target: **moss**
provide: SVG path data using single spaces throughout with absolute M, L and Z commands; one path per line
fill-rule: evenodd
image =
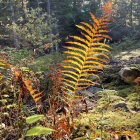
M 134 86 L 132 85 L 122 85 L 120 86 L 119 86 L 117 91 L 118 91 L 119 94 L 118 95 L 122 97 L 127 97 L 127 96 L 135 91 L 134 88 Z
M 104 84 L 104 88 L 107 89 L 116 89 L 115 84 L 115 82 L 113 80 L 112 82 Z
M 131 67 L 134 67 L 138 69 L 139 71 L 140 69 L 140 64 L 130 64 Z
M 127 99 L 127 103 L 129 108 L 132 110 L 137 110 L 135 111 L 140 110 L 140 95 L 137 93 L 132 93 L 125 99 Z
M 121 112 L 116 112 L 108 111 L 110 112 L 106 112 L 104 115 L 104 117 L 110 118 L 107 120 L 115 127 L 121 130 L 124 129 L 128 131 L 128 130 L 131 131 L 133 130 L 137 132 L 138 131 L 137 127 L 138 128 L 140 124 L 140 113 L 138 113 L 131 115 L 130 113 L 119 111 Z
M 88 126 L 89 130 L 86 130 L 88 133 L 93 134 L 93 132 L 99 132 L 99 129 L 97 129 L 101 124 L 103 128 L 102 128 L 105 133 L 109 133 L 109 129 L 110 130 L 120 131 L 121 133 L 124 131 L 128 131 L 133 132 L 139 134 L 140 132 L 140 127 L 139 129 L 140 123 L 140 113 L 135 111 L 130 110 L 133 109 L 135 105 L 133 104 L 139 101 L 140 99 L 139 95 L 136 93 L 130 93 L 126 99 L 119 96 L 117 95 L 119 94 L 117 91 L 113 90 L 104 90 L 95 94 L 95 98 L 98 99 L 98 103 L 95 105 L 94 109 L 89 112 L 88 114 L 82 113 L 81 113 L 79 118 L 75 120 L 76 125 L 80 124 L 81 126 L 80 131 L 85 131 L 85 125 L 86 126 Z M 114 109 L 113 106 L 114 105 L 119 103 L 126 103 L 129 110 L 129 111 L 126 112 L 125 110 L 120 108 Z M 137 106 L 140 107 L 140 105 Z
M 113 130 L 115 128 L 116 131 L 121 131 L 119 132 L 128 131 L 133 132 L 139 134 L 140 130 L 139 128 L 140 122 L 140 113 L 130 114 L 129 112 L 117 111 L 115 112 L 110 110 L 106 111 L 102 114 L 103 113 L 98 112 L 95 110 L 94 109 L 91 113 L 87 114 L 83 113 L 82 115 L 81 113 L 80 123 L 82 127 L 83 130 L 85 125 L 86 126 L 87 126 L 91 129 L 87 131 L 91 132 L 89 133 L 93 133 L 93 130 L 99 131 L 100 130 L 96 130 L 99 125 L 104 125 L 104 129 L 103 127 L 104 132 L 108 132 L 108 129 L 106 128 L 109 128 Z M 77 125 L 79 121 L 77 119 Z
M 113 48 L 112 51 L 113 56 L 117 55 L 117 53 L 120 57 L 120 53 L 125 50 L 126 51 L 130 52 L 132 50 L 136 50 L 137 48 L 138 52 L 137 50 L 138 55 L 140 51 L 139 49 L 140 43 L 139 39 L 137 42 L 135 39 L 129 38 L 125 38 L 124 41 L 118 43 L 114 43 L 111 47 Z
M 118 97 L 118 92 L 114 90 L 102 90 L 104 91 L 100 91 L 95 94 L 95 97 L 100 99 L 98 101 L 98 106 L 97 104 L 96 108 L 99 112 L 100 111 L 104 109 L 105 108 L 107 108 L 114 105 L 118 103 L 124 103 L 125 99 L 119 96 Z

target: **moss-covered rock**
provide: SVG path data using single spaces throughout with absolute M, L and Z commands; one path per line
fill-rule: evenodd
M 119 72 L 119 75 L 123 81 L 130 84 L 135 82 L 135 79 L 138 77 L 140 77 L 140 71 L 135 67 L 126 67 L 122 68 Z

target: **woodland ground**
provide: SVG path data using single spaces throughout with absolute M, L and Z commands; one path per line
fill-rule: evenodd
M 134 66 L 140 69 L 140 63 L 136 64 L 135 56 L 136 57 L 140 55 L 140 42 L 138 41 L 128 39 L 120 43 L 111 44 L 112 48 L 111 61 L 105 70 L 103 75 L 101 75 L 101 84 L 104 89 L 94 94 L 91 99 L 88 95 L 87 97 L 87 102 L 91 103 L 92 111 L 91 108 L 87 114 L 82 109 L 80 114 L 74 121 L 76 126 L 81 125 L 78 129 L 73 132 L 74 138 L 82 136 L 86 133 L 90 135 L 97 130 L 97 134 L 101 132 L 103 136 L 116 131 L 122 135 L 135 136 L 136 140 L 138 140 L 138 136 L 140 132 L 140 91 L 135 89 L 136 83 L 130 85 L 125 83 L 119 78 L 118 74 L 119 70 L 125 66 L 125 65 L 130 66 Z M 7 48 L 9 52 L 9 61 L 14 65 L 22 65 L 21 69 L 24 71 L 32 71 L 40 81 L 41 89 L 48 91 L 49 80 L 47 78 L 50 73 L 50 67 L 53 67 L 53 64 L 61 62 L 65 57 L 65 55 L 61 53 L 57 53 L 53 52 L 53 53 L 42 56 L 35 56 L 33 63 L 27 63 L 29 53 L 26 49 L 18 51 L 18 52 L 13 54 L 12 51 L 15 49 Z M 34 110 L 35 106 L 31 100 L 31 98 L 28 98 L 26 104 L 22 107 L 22 111 L 24 111 L 28 114 L 28 113 L 33 115 L 35 112 Z M 7 90 L 12 93 L 12 88 L 10 89 L 4 88 L 6 94 Z M 116 107 L 114 106 L 120 103 L 123 105 Z M 28 107 L 28 111 L 25 111 L 25 107 Z M 13 96 L 8 98 L 12 101 Z M 4 133 L 0 135 L 2 138 L 5 134 Z M 31 79 L 32 81 L 37 79 Z M 97 86 L 100 88 L 102 86 Z M 9 105 L 11 103 L 8 101 Z M 2 99 L 0 101 L 3 102 Z M 123 137 L 120 138 L 123 139 Z

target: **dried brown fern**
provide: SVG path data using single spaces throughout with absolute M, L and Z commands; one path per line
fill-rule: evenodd
M 31 81 L 29 80 L 25 80 L 25 74 L 23 74 L 14 67 L 11 65 L 5 60 L 2 61 L 6 64 L 4 65 L 6 65 L 10 68 L 11 72 L 15 77 L 15 80 L 16 78 L 19 83 L 20 93 L 21 94 L 22 92 L 23 96 L 25 94 L 27 94 L 27 89 L 35 102 L 36 103 L 43 97 L 39 96 L 43 93 L 43 91 L 38 93 L 38 91 L 37 90 L 33 90 L 31 84 L 30 86 Z M 37 105 L 38 111 L 40 107 L 40 106 L 41 105 Z
M 65 47 L 68 50 L 64 52 L 68 54 L 67 60 L 63 60 L 64 64 L 62 72 L 64 74 L 64 78 L 61 78 L 62 88 L 64 93 L 69 96 L 68 101 L 70 102 L 68 116 L 70 115 L 72 105 L 75 100 L 76 96 L 76 94 L 75 96 L 76 90 L 85 88 L 90 85 L 93 84 L 93 85 L 96 83 L 91 80 L 87 78 L 92 75 L 93 75 L 99 78 L 98 75 L 94 74 L 89 74 L 92 72 L 99 72 L 103 70 L 106 66 L 107 61 L 109 61 L 109 58 L 106 53 L 109 53 L 110 46 L 104 43 L 100 43 L 98 42 L 106 38 L 111 39 L 109 35 L 106 34 L 110 31 L 105 29 L 112 21 L 110 17 L 112 12 L 111 5 L 111 1 L 107 2 L 109 3 L 105 3 L 101 9 L 102 9 L 103 14 L 101 18 L 96 18 L 91 12 L 90 14 L 93 21 L 92 25 L 84 22 L 81 22 L 82 25 L 76 25 L 78 28 L 82 30 L 81 35 L 84 37 L 74 36 L 69 36 L 74 39 L 74 41 L 66 42 L 70 45 Z
M 61 70 L 62 66 L 58 64 L 56 64 L 52 67 L 50 67 L 51 73 L 48 78 L 51 80 L 52 91 L 51 89 L 49 95 L 51 97 L 46 100 L 50 102 L 50 107 L 48 111 L 48 115 L 47 115 L 51 120 L 51 127 L 58 131 L 53 132 L 51 136 L 51 139 L 57 139 L 64 138 L 66 136 L 70 137 L 71 135 L 69 120 L 69 118 L 66 118 L 66 111 L 65 106 L 63 100 L 64 96 L 65 98 L 66 96 L 61 94 L 60 86 L 61 84 L 60 80 L 61 76 Z

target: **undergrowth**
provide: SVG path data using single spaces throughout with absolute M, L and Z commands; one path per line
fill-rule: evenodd
M 72 41 L 67 42 L 68 46 L 64 47 L 66 49 L 65 53 L 69 54 L 63 62 L 60 61 L 63 60 L 63 55 L 55 53 L 42 56 L 41 59 L 33 53 L 29 53 L 29 50 L 16 50 L 16 54 L 13 54 L 13 49 L 8 49 L 8 55 L 7 51 L 1 52 L 0 61 L 0 67 L 1 71 L 0 76 L 1 83 L 0 84 L 0 139 L 4 139 L 23 140 L 27 138 L 32 139 L 39 139 L 43 138 L 49 140 L 73 139 L 77 140 L 84 139 L 102 139 L 119 140 L 123 135 L 127 140 L 131 139 L 138 140 L 138 134 L 134 132 L 139 132 L 139 114 L 135 113 L 133 109 L 137 106 L 133 103 L 138 99 L 136 98 L 126 101 L 130 103 L 127 111 L 115 107 L 116 102 L 119 103 L 125 103 L 126 99 L 116 96 L 119 94 L 115 91 L 105 90 L 98 94 L 96 98 L 91 101 L 95 104 L 93 110 L 89 111 L 87 106 L 90 101 L 85 97 L 80 95 L 78 91 L 83 90 L 90 86 L 97 84 L 100 79 L 97 73 L 102 73 L 107 64 L 109 61 L 108 53 L 110 53 L 111 47 L 102 40 L 107 39 L 112 39 L 106 34 L 110 31 L 106 30 L 107 25 L 112 23 L 111 15 L 113 11 L 111 7 L 111 1 L 107 2 L 101 8 L 103 13 L 101 17 L 97 18 L 91 13 L 92 22 L 91 24 L 83 22 L 77 26 L 81 31 L 81 36 L 71 36 Z M 41 86 L 41 83 L 39 79 L 48 80 L 47 87 Z M 137 85 L 137 91 L 139 94 L 139 89 L 138 80 Z M 58 58 L 61 63 L 58 65 Z M 90 77 L 94 77 L 91 81 Z M 135 130 L 133 132 L 129 129 Z M 80 109 L 77 112 L 76 109 Z M 85 112 L 87 113 L 80 113 Z

